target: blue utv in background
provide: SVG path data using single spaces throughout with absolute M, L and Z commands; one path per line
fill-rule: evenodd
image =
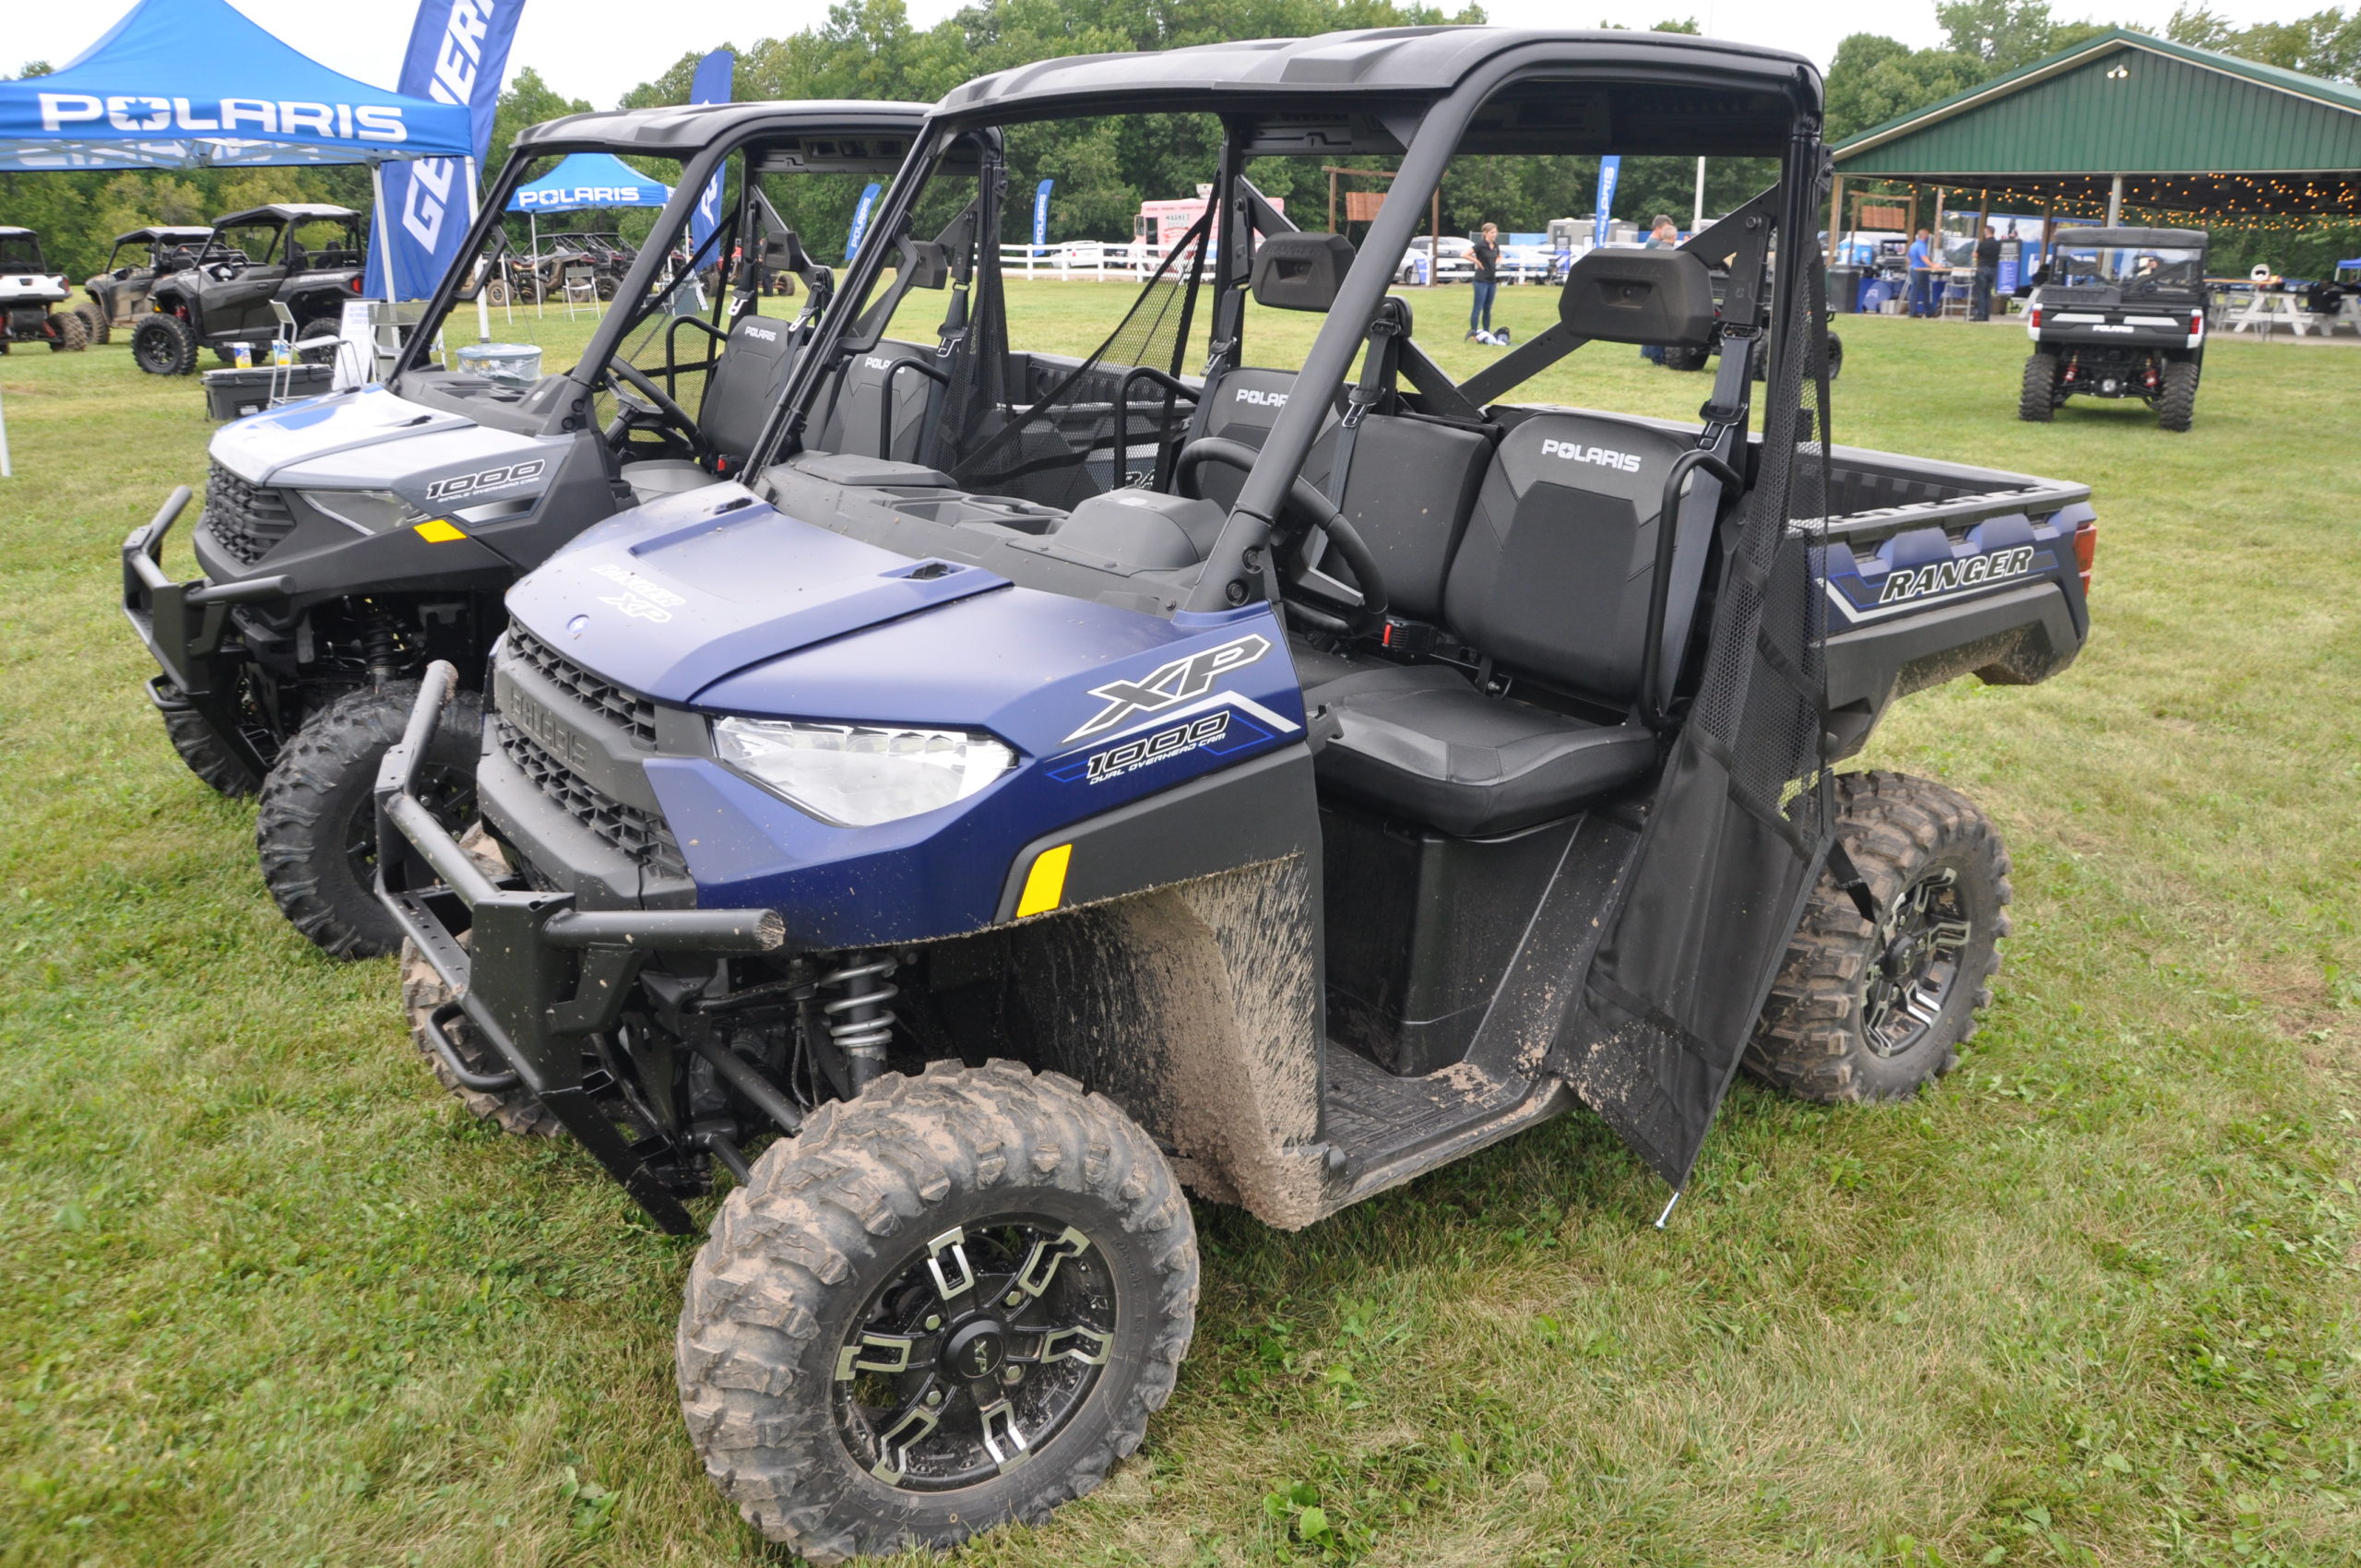
M 519 1131 L 566 1131 L 668 1230 L 711 1229 L 689 1276 L 677 1347 L 682 1412 L 713 1480 L 765 1534 L 822 1562 L 1043 1518 L 1139 1444 L 1190 1341 L 1199 1265 L 1186 1190 L 1297 1228 L 1573 1107 L 1600 1115 L 1679 1192 L 1738 1066 L 1814 1099 L 1904 1099 L 1950 1067 L 1988 995 L 2011 892 L 1997 831 L 1953 790 L 1891 774 L 1836 774 L 1895 696 L 1969 672 L 2003 684 L 2047 679 L 2079 652 L 2094 526 L 2084 487 L 1831 445 L 1814 221 L 1825 200 L 1819 76 L 1797 56 L 1670 35 L 1449 28 L 1352 33 L 1037 65 L 978 79 L 941 103 L 739 478 L 630 510 L 593 529 L 510 591 L 480 742 L 481 827 L 455 837 L 412 787 L 456 672 L 436 667 L 379 779 L 382 897 L 413 944 L 406 991 L 419 1043 L 471 1108 Z M 1550 328 L 1458 385 L 1429 359 L 1388 275 L 1452 159 L 1609 151 L 1776 159 L 1780 182 L 1676 251 L 1595 251 L 1572 266 Z M 1214 202 L 1090 356 L 1008 351 L 997 274 L 1001 194 L 1034 170 L 953 167 L 949 151 L 1001 124 L 1115 113 L 1205 132 Z M 1727 349 L 1696 424 L 1501 401 L 1588 342 Z M 1252 158 L 1399 155 L 1396 189 L 1362 245 L 1294 231 L 1244 174 Z M 1254 360 L 1248 300 L 1324 318 L 1300 365 Z M 835 451 L 845 375 L 886 387 L 873 456 Z M 887 339 L 926 290 L 949 289 L 934 344 Z M 1747 374 L 1766 318 L 1768 380 Z

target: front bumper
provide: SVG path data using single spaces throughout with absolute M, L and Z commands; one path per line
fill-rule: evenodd
M 257 751 L 240 722 L 242 700 L 242 656 L 228 646 L 233 605 L 286 598 L 291 584 L 284 576 L 267 576 L 218 585 L 201 577 L 185 583 L 175 582 L 161 567 L 160 558 L 166 535 L 193 495 L 188 486 L 179 486 L 149 522 L 132 530 L 122 545 L 123 608 L 136 634 L 160 666 L 160 675 L 148 683 L 148 693 L 160 708 L 192 711 L 201 718 L 221 747 L 261 781 L 271 763 Z
M 753 953 L 777 950 L 786 940 L 781 917 L 770 909 L 578 910 L 573 895 L 493 882 L 413 793 L 414 775 L 457 678 L 452 665 L 439 660 L 430 668 L 401 741 L 386 754 L 375 786 L 380 837 L 378 897 L 458 999 L 433 1020 L 429 1043 L 469 1087 L 501 1088 L 521 1086 L 550 1110 L 666 1230 L 684 1234 L 694 1228 L 685 1210 L 599 1101 L 613 1086 L 584 1060 L 587 1037 L 613 1030 L 646 958 L 656 952 Z M 507 1072 L 487 1078 L 469 1071 L 440 1031 L 459 1012 L 506 1064 Z

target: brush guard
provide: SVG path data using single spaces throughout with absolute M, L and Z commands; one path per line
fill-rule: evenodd
M 454 666 L 440 659 L 430 666 L 400 741 L 386 754 L 375 787 L 379 832 L 378 897 L 457 997 L 431 1021 L 430 1044 L 450 1065 L 486 1084 L 520 1085 L 548 1108 L 667 1232 L 682 1235 L 695 1229 L 687 1211 L 649 1161 L 670 1140 L 626 1140 L 603 1101 L 613 1085 L 584 1058 L 587 1037 L 614 1030 L 646 958 L 657 952 L 755 953 L 777 950 L 786 942 L 782 918 L 769 909 L 580 911 L 571 895 L 494 882 L 414 793 L 415 777 L 457 680 Z M 462 1013 L 508 1071 L 482 1075 L 457 1061 L 446 1031 Z
M 241 723 L 243 656 L 227 649 L 233 605 L 286 599 L 292 588 L 287 576 L 274 575 L 217 584 L 202 578 L 178 583 L 162 568 L 161 554 L 168 533 L 193 496 L 189 486 L 178 486 L 148 522 L 130 531 L 121 549 L 124 612 L 161 672 L 145 683 L 149 698 L 160 710 L 194 712 L 206 722 L 219 745 L 258 781 L 269 772 L 273 759 L 259 751 Z

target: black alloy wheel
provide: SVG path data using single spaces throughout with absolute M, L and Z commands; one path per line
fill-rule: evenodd
M 1114 1343 L 1118 1299 L 1101 1252 L 1079 1228 L 1031 1214 L 1001 1218 L 938 1234 L 905 1258 L 898 1272 L 877 1291 L 838 1348 L 835 1405 L 837 1433 L 860 1467 L 888 1485 L 917 1491 L 948 1491 L 991 1479 L 1061 1431 L 1085 1403 Z

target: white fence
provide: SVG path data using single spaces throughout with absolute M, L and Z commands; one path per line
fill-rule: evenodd
M 1153 275 L 1175 247 L 1143 243 L 1121 244 L 1077 240 L 1052 245 L 1002 244 L 1001 264 L 1004 275 L 1062 279 L 1109 280 L 1144 279 Z M 1525 249 L 1504 255 L 1498 269 L 1501 282 L 1546 282 L 1561 276 L 1567 257 Z M 1424 283 L 1427 258 L 1413 252 L 1396 276 L 1401 282 Z M 1465 283 L 1472 275 L 1472 264 L 1446 255 L 1442 270 L 1444 281 Z

